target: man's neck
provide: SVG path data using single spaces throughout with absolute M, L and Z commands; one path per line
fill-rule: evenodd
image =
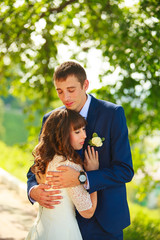
M 87 94 L 86 93 L 85 100 L 85 101 L 80 111 L 82 110 L 86 103 L 88 98 Z
M 86 99 L 85 103 L 82 108 L 80 112 L 79 111 L 80 115 L 81 115 L 85 118 L 87 118 L 87 116 L 90 104 L 91 98 L 91 96 L 90 95 L 86 95 Z

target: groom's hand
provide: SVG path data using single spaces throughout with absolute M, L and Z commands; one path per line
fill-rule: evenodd
M 54 208 L 54 205 L 60 204 L 60 199 L 62 199 L 62 196 L 56 194 L 60 194 L 62 192 L 59 190 L 55 190 L 49 191 L 47 190 L 51 187 L 45 184 L 39 184 L 32 188 L 30 192 L 30 197 L 37 202 L 42 206 L 47 208 L 52 209 Z
M 49 185 L 52 185 L 52 188 L 55 189 L 65 188 L 69 187 L 73 187 L 79 185 L 80 183 L 78 179 L 79 175 L 79 171 L 76 170 L 68 166 L 61 166 L 56 169 L 61 172 L 54 172 L 48 171 L 47 174 L 46 180 L 47 180 Z

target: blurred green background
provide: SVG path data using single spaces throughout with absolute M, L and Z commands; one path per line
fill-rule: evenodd
M 10 1 L 6 0 L 0 3 L 0 153 L 0 167 L 11 173 L 22 181 L 26 182 L 26 173 L 33 162 L 32 151 L 38 140 L 43 114 L 61 105 L 54 88 L 52 78 L 55 67 L 64 61 L 71 59 L 79 61 L 86 69 L 90 85 L 89 92 L 99 98 L 119 104 L 124 107 L 129 131 L 129 137 L 131 145 L 135 175 L 133 181 L 127 184 L 127 188 L 132 224 L 125 231 L 124 240 L 160 240 L 160 234 L 160 133 L 159 129 L 160 117 L 159 111 L 160 107 L 160 34 L 159 30 L 160 8 L 158 1 L 144 0 L 125 1 L 121 0 L 70 0 L 66 1 L 62 0 L 52 1 L 44 0 L 36 1 L 14 0 Z

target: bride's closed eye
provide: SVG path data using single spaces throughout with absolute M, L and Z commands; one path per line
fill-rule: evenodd
M 80 130 L 76 130 L 75 133 L 78 134 L 80 133 Z
M 86 127 L 83 127 L 83 128 L 75 130 L 74 132 L 77 134 L 78 134 L 82 131 L 80 130 L 86 131 Z

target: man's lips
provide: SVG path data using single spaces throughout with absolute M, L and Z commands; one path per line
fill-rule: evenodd
M 68 107 L 72 105 L 73 103 L 74 102 L 72 102 L 65 103 L 65 106 L 69 106 Z

